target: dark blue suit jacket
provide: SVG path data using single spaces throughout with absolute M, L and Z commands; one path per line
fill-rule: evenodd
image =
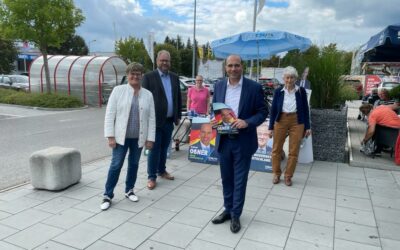
M 295 92 L 297 113 L 298 124 L 304 124 L 304 130 L 310 129 L 310 124 L 309 107 L 307 97 L 307 93 L 303 87 L 299 87 L 299 89 Z M 273 98 L 270 116 L 269 130 L 273 130 L 275 121 L 279 121 L 279 119 L 282 111 L 284 98 L 284 91 L 282 91 L 283 87 L 280 87 L 275 90 Z
M 142 81 L 142 86 L 152 92 L 154 100 L 155 111 L 156 121 L 156 127 L 158 128 L 162 127 L 165 123 L 167 119 L 168 104 L 167 99 L 161 78 L 158 69 L 145 74 Z M 169 72 L 171 84 L 173 104 L 173 115 L 174 123 L 177 123 L 181 118 L 182 103 L 180 86 L 179 77 L 175 74 L 173 72 Z
M 243 77 L 243 82 L 239 104 L 238 114 L 238 118 L 246 121 L 248 125 L 247 128 L 239 130 L 238 139 L 242 147 L 242 152 L 246 155 L 250 156 L 254 154 L 258 148 L 256 128 L 263 122 L 264 122 L 268 114 L 264 101 L 264 97 L 262 87 L 259 83 Z M 213 103 L 218 102 L 225 103 L 225 98 L 227 87 L 227 79 L 223 79 L 214 86 Z M 221 140 L 228 139 L 225 137 L 217 133 L 216 144 L 217 152 L 221 152 L 220 144 Z

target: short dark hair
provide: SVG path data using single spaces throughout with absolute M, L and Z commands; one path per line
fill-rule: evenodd
M 126 75 L 127 75 L 131 72 L 141 72 L 143 75 L 144 71 L 144 68 L 142 64 L 135 62 L 133 62 L 129 64 L 126 69 Z
M 369 114 L 369 112 L 373 109 L 373 105 L 372 105 L 368 103 L 366 103 L 362 104 L 359 108 L 360 112 L 364 114 L 365 115 Z

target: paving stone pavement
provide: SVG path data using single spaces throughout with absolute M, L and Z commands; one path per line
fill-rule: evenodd
M 346 164 L 323 162 L 315 162 L 311 164 L 298 164 L 291 188 L 281 183 L 273 186 L 271 173 L 250 172 L 244 211 L 241 218 L 242 228 L 238 234 L 231 234 L 228 222 L 220 225 L 211 224 L 211 219 L 222 211 L 223 207 L 221 179 L 218 166 L 192 163 L 187 160 L 187 146 L 180 151 L 174 152 L 167 164 L 169 170 L 175 177 L 175 181 L 159 180 L 156 189 L 151 191 L 146 189 L 146 157 L 142 156 L 135 191 L 140 198 L 139 202 L 132 202 L 124 197 L 125 165 L 116 188 L 112 207 L 106 211 L 101 211 L 99 207 L 101 200 L 110 158 L 88 164 L 83 167 L 83 177 L 79 183 L 65 190 L 58 192 L 35 190 L 29 184 L 0 194 L 0 249 L 143 249 L 161 250 L 176 249 L 206 250 L 223 249 L 285 249 L 289 250 L 296 249 L 376 250 L 380 249 L 391 250 L 400 249 L 400 171 L 393 171 L 351 167 Z

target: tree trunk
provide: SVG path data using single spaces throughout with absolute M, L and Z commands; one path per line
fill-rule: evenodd
M 47 51 L 46 49 L 42 49 L 41 52 L 42 52 L 44 65 L 45 70 L 46 88 L 46 93 L 49 94 L 51 93 L 51 87 L 50 74 L 48 64 Z

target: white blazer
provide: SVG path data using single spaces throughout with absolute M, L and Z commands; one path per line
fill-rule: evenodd
M 117 144 L 124 145 L 129 117 L 134 90 L 129 84 L 114 87 L 107 104 L 104 126 L 104 137 L 115 137 Z M 138 103 L 139 101 L 139 120 L 140 118 L 138 145 L 139 148 L 143 147 L 146 141 L 155 141 L 155 134 L 156 126 L 154 102 L 152 93 L 148 90 L 142 87 L 139 89 Z

